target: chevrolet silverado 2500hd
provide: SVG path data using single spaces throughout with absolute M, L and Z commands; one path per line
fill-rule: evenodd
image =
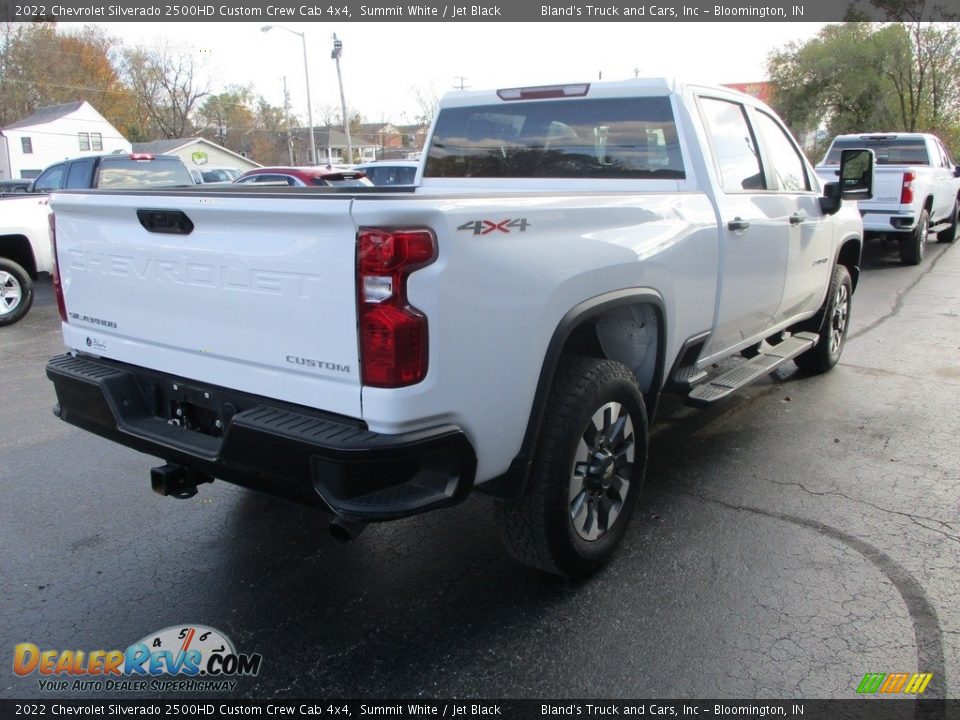
M 861 215 L 841 198 L 870 197 L 873 155 L 866 149 L 844 153 L 839 182 L 822 186 L 780 119 L 762 103 L 734 91 L 659 80 L 454 93 L 442 101 L 415 188 L 216 188 L 212 191 L 58 193 L 53 197 L 60 311 L 67 353 L 48 363 L 62 420 L 167 461 L 151 471 L 154 490 L 184 498 L 215 477 L 330 510 L 334 535 L 351 536 L 367 522 L 397 518 L 458 503 L 474 490 L 496 497 L 498 523 L 509 552 L 530 565 L 567 575 L 586 574 L 608 559 L 626 530 L 644 479 L 648 424 L 662 392 L 684 393 L 691 404 L 706 405 L 789 360 L 814 373 L 836 364 L 846 338 L 861 249 Z M 729 375 L 706 377 L 713 362 L 759 345 L 759 353 Z
M 922 261 L 929 234 L 936 231 L 939 242 L 952 243 L 956 239 L 960 212 L 960 165 L 954 165 L 947 150 L 935 135 L 920 133 L 866 133 L 853 135 L 842 135 L 835 138 L 821 163 L 816 169 L 821 178 L 827 181 L 835 180 L 842 149 L 862 147 L 874 150 L 876 163 L 872 199 L 859 204 L 864 224 L 865 237 L 891 237 L 899 241 L 901 263 L 915 266 Z

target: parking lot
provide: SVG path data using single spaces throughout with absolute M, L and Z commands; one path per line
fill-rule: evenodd
M 926 697 L 957 697 L 960 666 L 960 361 L 960 247 L 931 244 L 922 266 L 902 267 L 893 246 L 867 245 L 849 344 L 837 369 L 818 378 L 784 370 L 715 409 L 695 412 L 668 398 L 654 430 L 642 506 L 615 561 L 592 579 L 575 584 L 516 565 L 499 546 L 488 503 L 478 496 L 451 510 L 368 528 L 353 544 L 338 545 L 317 513 L 217 481 L 188 502 L 162 498 L 149 491 L 149 468 L 161 463 L 60 422 L 50 412 L 55 395 L 43 372 L 46 359 L 63 351 L 50 282 L 40 282 L 35 307 L 23 322 L 0 330 L 0 649 L 0 697 L 46 697 L 35 677 L 17 678 L 10 670 L 10 653 L 17 642 L 60 649 L 120 649 L 164 627 L 195 622 L 220 629 L 243 651 L 263 654 L 262 670 L 222 697 L 781 698 L 851 697 L 866 672 L 933 672 Z

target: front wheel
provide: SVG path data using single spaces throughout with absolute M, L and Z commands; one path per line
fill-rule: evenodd
M 639 496 L 647 457 L 647 417 L 642 395 L 632 372 L 620 362 L 568 356 L 561 361 L 551 392 L 528 483 L 522 496 L 514 503 L 497 505 L 497 522 L 504 545 L 516 559 L 535 568 L 570 577 L 586 576 L 607 561 L 623 538 Z
M 33 284 L 31 278 L 21 266 L 5 258 L 0 258 L 0 326 L 10 325 L 22 319 L 30 308 L 33 301 Z
M 794 361 L 803 370 L 818 374 L 826 372 L 836 365 L 842 353 L 849 329 L 852 294 L 852 281 L 848 269 L 842 265 L 837 265 L 834 269 L 828 293 L 823 306 L 813 318 L 802 328 L 819 333 L 819 340 L 816 346 L 796 357 Z

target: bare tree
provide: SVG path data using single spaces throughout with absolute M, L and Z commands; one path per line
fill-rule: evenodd
M 183 48 L 173 48 L 165 45 L 152 48 L 138 47 L 127 49 L 123 54 L 122 68 L 125 81 L 134 94 L 138 107 L 156 133 L 166 138 L 177 138 L 186 136 L 193 130 L 192 115 L 200 99 L 209 94 L 208 86 L 199 86 L 198 71 L 193 52 Z

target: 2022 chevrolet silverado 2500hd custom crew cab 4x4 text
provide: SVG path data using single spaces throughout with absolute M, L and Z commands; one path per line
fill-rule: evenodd
M 188 184 L 192 182 L 186 167 L 178 157 L 161 155 L 113 153 L 108 155 L 88 155 L 55 163 L 44 170 L 25 192 L 0 198 L 0 326 L 13 324 L 23 318 L 30 308 L 33 298 L 33 283 L 41 272 L 49 272 L 53 265 L 50 247 L 50 217 L 48 193 L 62 189 L 89 189 L 102 187 L 115 189 L 152 188 Z
M 915 266 L 922 261 L 929 234 L 935 231 L 939 242 L 953 243 L 957 236 L 960 211 L 960 165 L 955 165 L 947 150 L 935 135 L 921 133 L 868 133 L 837 136 L 816 171 L 824 181 L 835 181 L 842 149 L 868 148 L 874 151 L 876 163 L 873 198 L 858 205 L 863 218 L 865 237 L 891 237 L 899 241 L 901 263 Z
M 368 522 L 402 517 L 454 504 L 474 490 L 496 497 L 498 524 L 509 552 L 530 565 L 566 575 L 588 574 L 608 558 L 623 536 L 639 496 L 647 452 L 647 427 L 663 391 L 684 393 L 692 404 L 706 405 L 791 359 L 814 373 L 832 368 L 842 352 L 861 250 L 861 220 L 855 206 L 842 199 L 870 196 L 873 154 L 863 149 L 844 154 L 841 182 L 822 186 L 780 120 L 762 103 L 733 91 L 661 80 L 452 93 L 442 101 L 415 188 L 216 188 L 215 192 L 62 193 L 53 197 L 63 334 L 70 352 L 49 362 L 61 419 L 167 461 L 151 471 L 155 491 L 185 497 L 214 476 L 331 511 L 333 533 L 349 537 Z M 774 336 L 783 340 L 727 375 L 707 379 L 704 368 Z

